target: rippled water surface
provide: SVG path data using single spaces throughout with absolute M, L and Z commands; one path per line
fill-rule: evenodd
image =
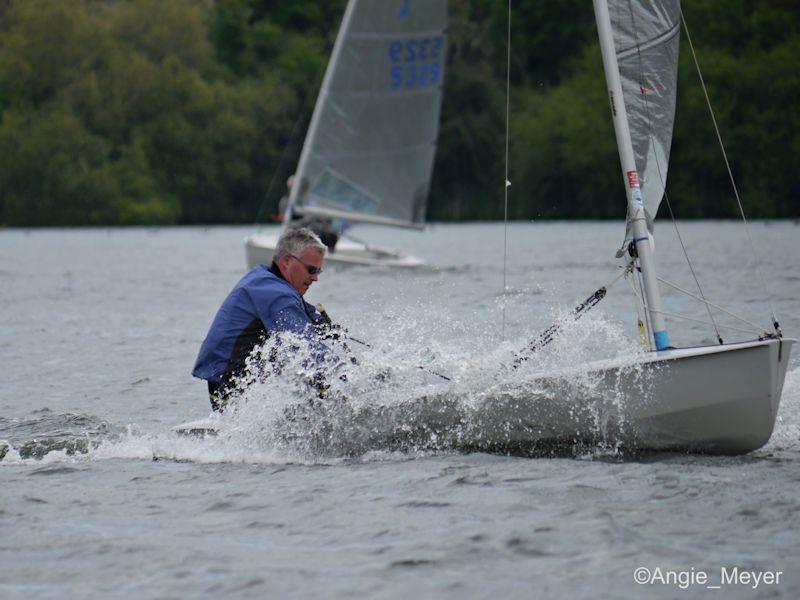
M 204 384 L 189 376 L 196 353 L 219 304 L 244 271 L 243 239 L 249 228 L 210 228 L 0 231 L 0 565 L 0 598 L 371 597 L 662 597 L 714 595 L 695 576 L 703 571 L 711 584 L 720 584 L 721 568 L 781 573 L 777 583 L 723 582 L 726 596 L 798 598 L 800 587 L 800 358 L 792 356 L 775 433 L 766 447 L 742 457 L 623 453 L 613 442 L 514 455 L 467 451 L 494 424 L 485 404 L 494 386 L 523 390 L 526 374 L 506 370 L 513 352 L 617 274 L 613 255 L 622 232 L 619 223 L 510 224 L 504 258 L 502 224 L 434 225 L 419 233 L 365 227 L 356 232 L 368 241 L 396 246 L 428 259 L 434 266 L 416 271 L 329 267 L 305 297 L 325 304 L 332 316 L 373 348 L 353 347 L 360 363 L 339 388 L 347 398 L 321 420 L 300 416 L 302 390 L 290 383 L 258 384 L 249 390 L 247 409 L 227 417 L 225 435 L 203 439 L 176 436 L 171 426 L 209 415 Z M 747 236 L 740 224 L 684 223 L 680 229 L 707 298 L 767 327 L 771 304 L 786 335 L 800 336 L 800 228 L 792 223 L 754 223 L 751 230 L 767 288 L 756 274 Z M 631 291 L 621 281 L 589 316 L 574 324 L 529 368 L 547 371 L 638 353 Z M 660 274 L 684 288 L 696 290 L 669 224 L 660 227 L 656 253 Z M 668 320 L 676 345 L 713 342 L 716 334 L 706 325 Z M 676 292 L 663 291 L 666 310 L 707 321 L 703 308 Z M 404 411 L 410 399 L 439 397 L 445 389 L 449 411 Z M 570 402 L 589 385 L 576 377 L 559 401 Z M 633 573 L 642 566 L 650 570 L 649 584 L 636 584 Z M 722 330 L 726 342 L 750 337 L 746 332 Z M 443 427 L 441 421 L 456 414 L 459 427 Z M 508 294 L 502 295 L 504 261 Z

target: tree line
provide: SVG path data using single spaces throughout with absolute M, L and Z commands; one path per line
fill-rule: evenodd
M 0 0 L 0 223 L 10 226 L 144 224 L 247 223 L 274 213 L 288 175 L 293 171 L 346 0 Z M 622 218 L 624 200 L 591 4 L 588 0 L 512 0 L 509 217 L 513 219 Z M 743 201 L 749 217 L 800 217 L 800 68 L 800 7 L 796 0 L 685 0 L 683 8 Z M 428 210 L 428 220 L 502 219 L 505 146 L 507 0 L 450 0 L 447 61 L 440 135 Z M 733 218 L 737 206 L 684 36 L 679 74 L 677 117 L 668 190 L 677 217 Z

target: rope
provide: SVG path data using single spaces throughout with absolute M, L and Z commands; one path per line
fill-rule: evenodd
M 750 231 L 738 190 L 727 155 L 710 99 L 699 64 L 691 38 L 686 20 L 681 8 L 681 18 L 697 72 L 720 147 L 732 187 L 742 218 L 753 255 L 755 269 L 767 296 L 767 301 L 772 317 L 773 326 L 780 337 L 780 329 L 771 300 L 771 292 L 767 285 L 760 267 L 758 256 Z
M 534 353 L 553 341 L 562 328 L 562 322 L 556 322 L 543 331 L 522 351 L 529 354 L 526 355 L 517 355 L 512 364 L 512 368 L 516 369 Z M 606 285 L 601 287 L 574 309 L 571 314 L 575 322 L 582 317 L 584 313 L 596 306 L 607 294 L 608 290 L 621 278 L 625 277 L 633 270 L 633 260 L 611 282 Z
M 636 283 L 639 285 L 639 295 L 643 308 L 643 313 L 645 324 L 645 328 L 647 339 L 647 347 L 651 348 L 651 340 L 653 336 L 653 327 L 650 309 L 646 294 L 645 295 L 643 276 L 642 278 L 641 270 L 637 270 L 635 274 Z
M 650 349 L 650 333 L 649 314 L 642 294 L 636 287 L 637 281 L 641 286 L 641 277 L 625 277 L 636 300 L 637 304 L 637 324 L 642 342 L 644 347 Z
M 508 178 L 509 174 L 509 137 L 510 109 L 510 77 L 511 55 L 511 0 L 508 0 L 507 37 L 507 59 L 506 94 L 505 137 L 505 163 L 504 186 L 504 217 L 503 240 L 503 264 L 502 319 L 501 338 L 505 340 L 506 314 L 507 272 L 507 240 L 508 218 L 508 189 L 511 185 Z
M 322 318 L 324 324 L 331 339 L 336 340 L 340 337 L 351 341 L 370 349 L 375 348 L 369 343 L 354 337 L 344 328 L 340 324 L 334 323 L 322 303 L 318 303 L 314 306 Z M 417 365 L 417 368 L 437 376 L 446 381 L 451 381 L 451 378 L 425 366 Z
M 425 371 L 447 381 L 452 381 L 451 377 L 444 375 L 425 366 L 417 365 L 417 369 Z M 348 333 L 343 333 L 342 336 L 346 339 L 354 342 L 365 347 L 371 349 L 375 349 L 372 345 L 366 342 L 352 336 Z

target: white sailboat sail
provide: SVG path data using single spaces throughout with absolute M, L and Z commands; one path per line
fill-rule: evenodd
M 297 176 L 290 200 L 291 211 L 298 214 L 345 218 L 354 222 L 367 222 L 414 227 L 423 226 L 438 132 L 445 61 L 447 0 L 351 0 L 348 5 L 325 76 L 299 162 Z
M 654 220 L 665 189 L 675 113 L 680 29 L 680 0 L 607 0 L 624 99 L 633 148 L 639 185 L 643 198 L 648 229 L 652 232 Z M 629 215 L 626 239 L 633 237 Z

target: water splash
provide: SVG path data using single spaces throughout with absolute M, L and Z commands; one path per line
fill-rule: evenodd
M 491 324 L 461 322 L 412 303 L 405 309 L 362 320 L 363 329 L 383 332 L 368 349 L 353 343 L 331 343 L 332 357 L 320 364 L 301 339 L 285 336 L 279 347 L 272 339 L 254 356 L 235 404 L 216 419 L 217 436 L 204 438 L 180 437 L 170 432 L 145 433 L 135 426 L 124 428 L 94 423 L 71 435 L 49 436 L 50 441 L 31 452 L 24 443 L 7 443 L 4 462 L 62 457 L 97 459 L 115 458 L 187 460 L 197 462 L 326 462 L 424 453 L 481 450 L 505 452 L 550 453 L 554 448 L 537 444 L 522 449 L 519 439 L 548 433 L 554 422 L 588 420 L 596 432 L 594 442 L 602 452 L 618 447 L 617 433 L 626 426 L 619 420 L 623 410 L 608 410 L 625 402 L 621 394 L 583 366 L 600 358 L 631 357 L 630 368 L 636 370 L 638 351 L 622 333 L 621 328 L 599 316 L 575 322 L 564 315 L 561 336 L 514 369 L 510 365 L 536 333 L 532 328 L 518 330 L 514 340 L 496 341 Z M 265 366 L 263 358 L 277 355 L 278 360 Z M 326 381 L 326 389 L 320 395 L 318 382 Z
M 354 343 L 332 343 L 333 357 L 319 364 L 300 339 L 285 338 L 281 349 L 269 341 L 251 363 L 253 367 L 234 405 L 216 419 L 217 436 L 205 439 L 180 437 L 168 431 L 145 432 L 135 426 L 128 429 L 94 420 L 83 422 L 73 415 L 72 428 L 61 422 L 62 434 L 46 434 L 47 418 L 33 419 L 39 430 L 16 428 L 16 438 L 0 445 L 3 463 L 56 457 L 97 459 L 114 458 L 183 460 L 198 462 L 328 463 L 343 460 L 374 460 L 387 457 L 476 450 L 532 455 L 552 454 L 613 456 L 625 448 L 636 428 L 625 419 L 631 395 L 645 403 L 651 390 L 652 368 L 643 369 L 638 341 L 628 337 L 621 326 L 596 312 L 575 323 L 568 313 L 551 313 L 562 329 L 553 342 L 519 362 L 522 350 L 536 337 L 541 325 L 517 326 L 512 339 L 500 340 L 492 322 L 454 320 L 420 301 L 405 303 L 406 308 L 367 312 L 358 325 L 362 331 L 382 332 L 369 340 L 369 349 Z M 767 450 L 797 448 L 800 437 L 800 377 L 797 370 L 788 372 L 780 417 Z M 582 431 L 562 449 L 537 440 L 555 437 L 568 427 Z M 263 357 L 290 348 L 262 374 Z M 596 367 L 598 359 L 612 361 L 616 366 L 611 377 Z M 8 437 L 4 427 L 0 427 L 0 439 Z M 325 391 L 319 392 L 318 382 L 325 381 Z
M 800 367 L 787 372 L 776 424 L 772 437 L 763 450 L 769 452 L 791 450 L 796 451 L 800 450 Z
M 638 369 L 638 351 L 626 341 L 619 328 L 600 318 L 575 322 L 564 316 L 563 335 L 516 368 L 510 367 L 525 344 L 519 339 L 485 346 L 486 337 L 476 336 L 467 325 L 446 318 L 422 325 L 415 316 L 426 313 L 412 306 L 407 314 L 381 315 L 381 325 L 385 333 L 368 351 L 354 345 L 333 344 L 335 358 L 320 366 L 298 340 L 284 339 L 283 345 L 294 349 L 277 360 L 281 376 L 264 375 L 262 356 L 274 356 L 282 349 L 269 340 L 252 364 L 259 365 L 249 373 L 232 411 L 219 422 L 220 434 L 232 440 L 274 448 L 304 459 L 360 456 L 372 451 L 435 452 L 459 450 L 540 451 L 536 439 L 549 436 L 556 423 L 589 422 L 597 442 L 605 447 L 618 444 L 617 433 L 626 425 L 622 422 L 624 395 L 601 375 L 580 367 L 599 358 L 630 357 L 630 369 Z M 327 389 L 320 396 L 312 382 L 327 381 Z M 533 336 L 527 331 L 520 336 L 527 341 Z M 448 380 L 435 374 L 447 373 Z
M 33 417 L 25 419 L 9 419 L 0 417 L 0 461 L 4 460 L 8 463 L 14 460 L 36 459 L 40 460 L 51 455 L 71 456 L 87 452 L 104 438 L 114 433 L 115 428 L 104 420 L 88 415 L 68 413 L 64 414 L 56 414 L 46 408 L 35 412 Z

